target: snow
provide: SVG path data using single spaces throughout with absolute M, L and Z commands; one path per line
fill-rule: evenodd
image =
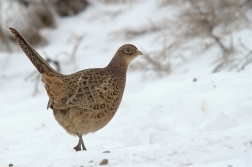
M 12 164 L 17 167 L 34 166 L 49 166 L 53 167 L 70 166 L 98 166 L 103 159 L 108 159 L 108 166 L 160 166 L 183 167 L 187 166 L 196 167 L 252 167 L 252 80 L 251 75 L 252 69 L 251 65 L 241 72 L 223 70 L 218 73 L 212 73 L 216 61 L 220 53 L 216 47 L 207 52 L 193 56 L 181 65 L 175 65 L 172 73 L 162 78 L 154 77 L 143 71 L 128 71 L 126 88 L 122 102 L 115 116 L 107 126 L 97 132 L 84 136 L 84 141 L 88 151 L 75 152 L 73 148 L 77 143 L 78 139 L 66 133 L 55 120 L 51 110 L 46 110 L 48 98 L 41 82 L 37 95 L 32 94 L 34 83 L 23 80 L 35 69 L 22 52 L 6 53 L 1 51 L 0 65 L 0 167 Z M 160 47 L 160 42 L 154 42 L 155 34 L 148 35 L 128 40 L 121 38 L 110 37 L 114 32 L 123 28 L 135 28 L 148 23 L 150 13 L 154 13 L 151 19 L 161 19 L 163 15 L 158 16 L 158 12 L 163 13 L 153 2 L 131 3 L 127 5 L 106 5 L 96 2 L 84 12 L 77 16 L 65 18 L 57 18 L 58 25 L 56 29 L 42 29 L 42 34 L 51 44 L 41 48 L 36 48 L 41 55 L 47 55 L 60 61 L 62 65 L 62 73 L 69 74 L 81 69 L 106 66 L 119 46 L 125 43 L 131 43 L 135 45 L 142 51 L 150 52 Z M 59 53 L 64 52 L 70 53 L 75 43 L 70 34 L 85 35 L 76 54 L 76 66 L 68 62 L 71 58 Z M 246 30 L 235 33 L 236 39 L 242 38 L 244 43 L 250 46 L 252 31 Z M 113 17 L 106 12 L 121 12 Z M 141 60 L 141 56 L 136 59 Z

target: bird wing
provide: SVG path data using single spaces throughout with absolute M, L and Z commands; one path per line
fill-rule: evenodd
M 47 109 L 52 106 L 53 103 L 53 108 L 62 109 L 67 109 L 68 107 L 65 103 L 63 99 L 65 99 L 68 95 L 67 91 L 67 86 L 62 80 L 60 77 L 50 76 L 43 74 L 41 74 L 43 83 L 44 81 L 44 86 L 49 97 L 49 101 L 47 107 Z
M 95 104 L 104 103 L 107 98 L 109 93 L 110 95 L 112 91 L 113 93 L 113 83 L 115 86 L 115 81 L 111 75 L 105 75 L 103 71 L 98 70 L 96 70 L 90 73 L 83 73 L 79 79 L 78 84 L 78 86 L 75 93 L 71 96 L 70 96 L 66 102 L 66 104 L 70 107 L 77 106 L 75 107 L 86 109 L 93 108 Z

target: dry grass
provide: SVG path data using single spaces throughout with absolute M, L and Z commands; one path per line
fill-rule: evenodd
M 99 0 L 100 2 L 110 4 L 119 4 L 128 3 L 135 2 L 138 0 Z
M 252 4 L 252 0 L 213 0 L 209 1 L 203 0 L 163 0 L 158 2 L 158 8 L 162 8 L 168 11 L 172 8 L 176 12 L 173 18 L 169 18 L 167 17 L 160 21 L 153 22 L 151 21 L 147 26 L 142 24 L 141 28 L 128 28 L 113 32 L 114 37 L 122 37 L 128 39 L 136 38 L 142 36 L 153 33 L 157 33 L 159 41 L 161 41 L 162 49 L 158 51 L 146 54 L 149 56 L 145 58 L 145 66 L 143 61 L 133 67 L 136 69 L 149 70 L 150 66 L 146 65 L 147 63 L 151 64 L 151 68 L 158 73 L 161 71 L 169 73 L 172 70 L 171 65 L 171 59 L 179 59 L 184 60 L 189 51 L 192 56 L 203 52 L 214 46 L 218 46 L 222 56 L 218 61 L 224 65 L 226 61 L 230 62 L 230 57 L 236 54 L 239 46 L 234 46 L 232 36 L 232 32 L 251 27 L 251 21 L 247 16 L 248 11 L 252 8 L 247 7 Z M 223 69 L 222 67 L 217 69 Z
M 54 8 L 58 15 L 62 16 L 66 16 L 73 15 L 77 14 L 85 9 L 89 4 L 87 0 L 52 0 L 52 5 L 53 3 Z
M 159 32 L 165 29 L 168 25 L 163 23 L 163 20 L 159 22 L 154 22 L 151 20 L 150 19 L 147 25 L 140 26 L 142 27 L 140 28 L 124 28 L 120 30 L 110 33 L 110 37 L 113 38 L 121 38 L 130 39 L 145 35 L 150 33 Z
M 80 35 L 78 35 L 72 32 L 70 32 L 71 36 L 68 40 L 68 43 L 74 43 L 73 47 L 70 53 L 66 51 L 62 51 L 57 54 L 56 57 L 57 59 L 60 56 L 66 56 L 67 58 L 66 64 L 70 64 L 74 66 L 75 71 L 79 70 L 78 69 L 76 58 L 76 54 L 78 50 L 81 43 L 85 36 L 84 34 Z
M 232 57 L 228 57 L 225 61 L 220 61 L 216 66 L 213 71 L 215 73 L 225 69 L 230 70 L 228 71 L 235 70 L 239 72 L 245 69 L 248 65 L 252 63 L 252 49 L 250 49 L 244 44 L 240 41 L 240 47 L 243 48 L 243 53 L 239 53 L 243 56 L 236 58 Z
M 251 21 L 247 16 L 247 12 L 249 9 L 245 7 L 247 3 L 251 3 L 251 1 L 245 0 L 221 0 L 223 1 L 215 0 L 210 1 L 198 0 L 179 1 L 171 0 L 165 0 L 161 3 L 163 3 L 176 6 L 181 9 L 174 21 L 169 23 L 175 26 L 172 31 L 176 39 L 183 39 L 182 44 L 189 43 L 195 39 L 200 39 L 200 43 L 205 44 L 208 40 L 208 46 L 218 46 L 222 54 L 222 58 L 220 58 L 220 65 L 214 69 L 223 69 L 223 65 L 228 64 L 232 64 L 230 60 L 234 54 L 236 54 L 239 46 L 233 46 L 232 32 L 246 28 L 251 28 Z M 225 37 L 229 39 L 229 42 L 223 42 Z M 183 8 L 179 7 L 180 3 L 184 3 Z M 211 47 L 207 47 L 202 49 L 205 51 Z M 177 49 L 181 49 L 179 46 Z M 243 69 L 237 67 L 239 69 Z M 213 70 L 216 72 L 217 70 Z M 179 29 L 179 31 L 176 30 Z
M 32 0 L 34 1 L 28 0 L 18 0 L 14 1 L 2 0 L 2 5 L 4 1 L 4 6 L 2 11 L 0 11 L 4 21 L 1 23 L 5 25 L 0 25 L 4 30 L 2 31 L 5 35 L 7 40 L 5 43 L 12 41 L 16 43 L 14 39 L 6 27 L 10 26 L 14 27 L 19 30 L 19 31 L 29 43 L 35 46 L 38 45 L 42 45 L 46 44 L 46 40 L 40 35 L 39 30 L 42 28 L 47 27 L 51 27 L 55 26 L 55 23 L 53 14 L 49 6 L 50 6 L 46 0 Z
M 40 28 L 50 27 L 51 28 L 56 26 L 53 10 L 56 10 L 57 13 L 62 16 L 77 14 L 88 6 L 87 0 L 27 0 L 0 0 L 0 50 L 6 50 L 11 51 L 11 48 L 9 44 L 10 41 L 16 43 L 14 39 L 8 30 L 7 26 L 15 27 L 30 44 L 34 46 L 39 46 L 44 45 L 48 42 L 40 34 Z M 3 1 L 5 5 L 4 10 L 1 10 Z
M 213 40 L 220 48 L 223 52 L 224 56 L 229 53 L 234 49 L 230 46 L 226 46 L 222 43 L 221 39 L 223 36 L 231 34 L 233 31 L 241 29 L 250 26 L 250 22 L 245 13 L 244 9 L 240 7 L 240 1 L 234 0 L 221 0 L 223 1 L 215 0 L 210 1 L 198 0 L 188 0 L 185 8 L 181 10 L 177 17 L 175 21 L 171 22 L 171 24 L 175 25 L 175 30 L 172 31 L 175 33 L 177 28 L 182 27 L 178 33 L 176 33 L 176 38 L 183 38 L 187 40 L 191 40 L 192 38 L 196 38 L 200 37 L 204 39 L 205 38 L 209 38 Z M 166 3 L 172 4 L 173 3 L 179 3 L 172 0 L 166 0 Z

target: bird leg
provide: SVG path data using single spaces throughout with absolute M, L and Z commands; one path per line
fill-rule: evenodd
M 82 136 L 79 138 L 81 138 L 81 142 L 82 148 L 83 150 L 87 150 L 84 144 L 84 142 L 82 138 Z
M 79 140 L 78 144 L 73 148 L 77 151 L 81 151 L 81 145 L 83 150 L 87 150 L 84 144 L 82 137 L 83 136 L 77 133 L 78 138 L 79 136 Z

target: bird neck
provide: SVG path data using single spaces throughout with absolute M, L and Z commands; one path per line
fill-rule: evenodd
M 110 62 L 106 68 L 110 71 L 115 75 L 117 76 L 121 76 L 126 75 L 126 73 L 128 66 L 127 62 L 123 59 L 123 57 L 117 55 L 113 57 L 113 58 Z

